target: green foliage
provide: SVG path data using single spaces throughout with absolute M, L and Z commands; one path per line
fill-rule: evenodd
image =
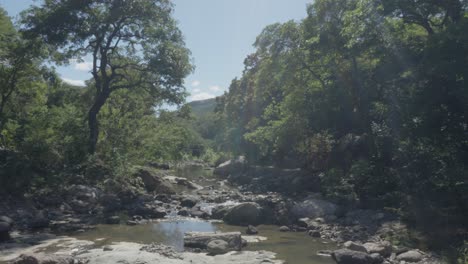
M 432 223 L 444 219 L 453 224 L 466 226 L 468 218 L 467 198 L 468 130 L 468 67 L 468 3 L 464 1 L 376 1 L 364 0 L 344 1 L 318 0 L 307 7 L 308 17 L 300 22 L 291 21 L 266 27 L 256 40 L 256 52 L 247 57 L 242 78 L 233 80 L 228 93 L 218 100 L 218 116 L 223 119 L 222 141 L 217 145 L 224 150 L 246 155 L 251 161 L 285 166 L 288 159 L 296 160 L 313 175 L 320 175 L 322 191 L 327 196 L 349 203 L 359 202 L 361 206 L 403 208 L 415 221 L 418 214 L 428 216 Z

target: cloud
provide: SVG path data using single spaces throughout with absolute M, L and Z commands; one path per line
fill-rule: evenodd
M 201 92 L 201 89 L 197 88 L 195 88 L 194 90 L 193 88 L 193 93 L 197 93 Z
M 74 69 L 80 71 L 86 71 L 86 72 L 91 70 L 93 65 L 93 63 L 91 62 L 83 62 L 79 63 L 75 63 Z
M 196 80 L 192 82 L 191 85 L 193 87 L 197 87 L 202 83 L 200 81 Z
M 221 88 L 218 86 L 212 86 L 208 89 L 213 92 L 217 92 L 221 91 Z
M 62 78 L 63 81 L 71 85 L 78 86 L 85 86 L 85 81 L 83 80 L 75 80 L 66 78 Z
M 208 99 L 216 97 L 214 94 L 206 93 L 207 92 L 202 92 L 200 93 L 192 94 L 191 98 L 190 96 L 191 101 L 196 101 Z

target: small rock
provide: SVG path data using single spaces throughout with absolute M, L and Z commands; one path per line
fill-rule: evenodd
M 421 261 L 424 257 L 421 253 L 415 250 L 412 250 L 405 252 L 397 256 L 397 260 L 411 262 L 417 262 Z
M 210 242 L 209 242 L 207 246 L 207 251 L 208 249 L 209 254 L 214 255 L 224 254 L 228 252 L 228 244 L 226 241 L 222 240 L 214 240 Z
M 286 226 L 281 226 L 279 229 L 280 232 L 289 232 L 290 230 L 290 228 Z
M 254 227 L 255 226 L 249 225 L 246 230 L 246 234 L 253 235 L 258 234 L 258 230 Z
M 199 201 L 199 199 L 197 197 L 193 196 L 185 196 L 181 201 L 181 206 L 188 207 L 190 208 L 196 205 Z

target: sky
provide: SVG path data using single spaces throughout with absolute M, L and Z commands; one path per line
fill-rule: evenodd
M 224 93 L 233 79 L 240 76 L 244 67 L 243 62 L 247 55 L 255 51 L 253 44 L 256 38 L 265 26 L 275 23 L 306 18 L 306 5 L 313 0 L 174 0 L 175 6 L 174 18 L 179 22 L 179 27 L 184 35 L 186 44 L 192 53 L 192 59 L 195 66 L 195 71 L 185 79 L 185 85 L 190 95 L 187 99 L 191 101 L 201 100 L 215 97 Z M 77 85 L 83 85 L 84 81 L 91 78 L 89 70 L 91 62 L 85 61 L 81 63 L 72 63 L 66 66 L 56 68 L 64 81 Z M 42 2 L 37 0 L 0 0 L 0 4 L 13 19 L 23 10 L 32 4 Z

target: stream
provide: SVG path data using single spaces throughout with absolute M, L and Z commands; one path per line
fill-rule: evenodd
M 215 221 L 208 221 L 190 218 L 183 218 L 177 217 L 172 214 L 164 220 L 136 226 L 118 225 L 98 225 L 96 229 L 85 232 L 73 236 L 81 240 L 87 240 L 94 241 L 98 247 L 111 244 L 114 242 L 132 242 L 146 244 L 156 242 L 171 246 L 180 251 L 184 251 L 183 241 L 184 233 L 192 231 L 205 232 L 211 232 L 215 231 L 226 232 L 241 231 L 243 237 L 247 236 L 245 233 L 246 227 L 227 225 L 221 222 Z M 329 250 L 337 248 L 334 243 L 317 238 L 313 238 L 309 236 L 304 232 L 280 232 L 278 226 L 266 225 L 261 225 L 257 227 L 259 236 L 268 238 L 266 240 L 254 243 L 249 243 L 245 250 L 251 251 L 264 250 L 277 253 L 277 258 L 284 260 L 288 263 L 301 264 L 322 264 L 335 263 L 330 257 L 316 255 L 318 250 Z M 214 185 L 217 181 L 211 170 L 201 167 L 191 166 L 181 168 L 176 171 L 175 176 L 186 178 L 204 187 Z M 183 188 L 178 191 L 191 192 Z M 222 188 L 231 188 L 226 185 L 222 185 Z

